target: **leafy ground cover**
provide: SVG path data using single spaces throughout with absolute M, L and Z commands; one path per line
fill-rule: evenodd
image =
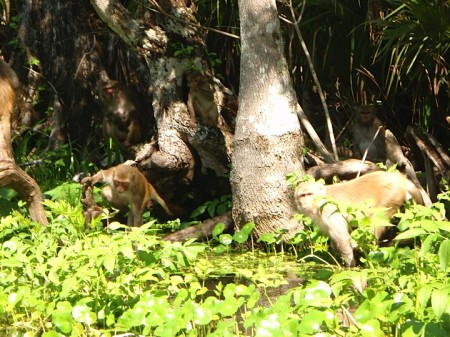
M 250 223 L 237 234 L 222 234 L 219 226 L 210 242 L 172 243 L 161 239 L 165 231 L 181 226 L 177 221 L 163 225 L 150 218 L 144 226 L 131 229 L 118 223 L 112 223 L 104 229 L 99 219 L 86 229 L 80 203 L 75 199 L 79 192 L 74 184 L 69 184 L 47 193 L 55 200 L 47 199 L 45 205 L 51 224 L 46 228 L 32 222 L 18 210 L 0 219 L 0 336 L 11 336 L 281 336 L 450 336 L 450 224 L 446 221 L 431 220 L 442 218 L 449 194 L 441 195 L 441 201 L 430 208 L 415 206 L 408 208 L 399 218 L 398 242 L 410 241 L 411 245 L 396 245 L 381 248 L 374 245 L 369 233 L 379 220 L 370 220 L 359 210 L 357 230 L 353 231 L 353 237 L 362 253 L 362 266 L 352 269 L 341 269 L 328 250 L 327 240 L 312 227 L 295 237 L 290 244 L 279 248 L 280 233 L 269 234 L 258 244 L 248 239 L 253 227 Z

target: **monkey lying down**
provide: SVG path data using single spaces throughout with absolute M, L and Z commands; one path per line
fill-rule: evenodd
M 105 170 L 101 170 L 91 177 L 84 177 L 81 182 L 83 185 L 89 183 L 93 185 L 99 182 L 108 183 L 102 190 L 102 197 L 110 203 L 114 207 L 125 213 L 129 209 L 129 214 L 127 224 L 129 226 L 142 226 L 142 214 L 144 209 L 148 207 L 152 199 L 161 205 L 168 215 L 173 215 L 164 201 L 142 173 L 137 168 L 123 164 Z
M 347 266 L 356 266 L 347 221 L 347 215 L 338 212 L 337 206 L 328 200 L 344 203 L 349 203 L 361 206 L 365 203 L 378 208 L 387 208 L 386 214 L 390 219 L 406 201 L 412 198 L 416 203 L 424 204 L 419 189 L 400 172 L 392 172 L 376 171 L 352 180 L 332 185 L 323 185 L 317 182 L 302 182 L 295 189 L 295 201 L 300 212 L 309 217 L 318 226 L 320 230 L 330 238 L 332 246 L 343 258 Z M 387 228 L 385 227 L 376 227 L 374 235 L 378 240 Z

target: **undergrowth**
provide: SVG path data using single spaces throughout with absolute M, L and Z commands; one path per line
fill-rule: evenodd
M 448 281 L 450 258 L 450 227 L 448 221 L 440 221 L 444 212 L 443 203 L 436 203 L 430 208 L 411 206 L 398 216 L 400 233 L 394 242 L 403 243 L 408 239 L 411 243 L 378 248 L 369 238 L 374 225 L 363 213 L 353 237 L 362 254 L 360 267 L 352 269 L 341 268 L 333 252 L 329 252 L 326 238 L 312 227 L 302 232 L 280 251 L 279 246 L 282 232 L 264 236 L 260 241 L 269 249 L 261 250 L 250 238 L 254 224 L 249 224 L 236 234 L 224 234 L 219 223 L 209 242 L 188 241 L 183 243 L 173 243 L 162 239 L 165 232 L 173 229 L 173 224 L 162 224 L 151 218 L 141 228 L 132 228 L 113 222 L 103 229 L 101 218 L 86 228 L 80 204 L 76 200 L 77 191 L 68 183 L 69 188 L 60 187 L 50 192 L 44 206 L 51 223 L 46 228 L 33 222 L 19 209 L 0 220 L 0 336 L 13 336 L 282 336 L 448 336 L 450 329 L 450 286 Z M 440 201 L 445 202 L 449 195 L 443 194 Z

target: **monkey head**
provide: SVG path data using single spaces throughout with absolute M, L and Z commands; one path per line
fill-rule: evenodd
M 362 125 L 367 126 L 372 124 L 376 116 L 377 109 L 376 108 L 373 104 L 368 104 L 366 105 L 362 105 L 355 108 L 357 122 Z
M 188 82 L 190 87 L 194 86 L 195 87 L 199 85 L 200 83 L 204 81 L 204 75 L 196 70 L 188 75 Z
M 123 181 L 116 178 L 114 178 L 114 186 L 115 190 L 119 193 L 123 193 L 127 191 L 128 189 L 128 181 Z
M 105 117 L 112 121 L 116 119 L 120 122 L 127 124 L 130 122 L 130 118 L 132 118 L 137 108 L 134 102 L 135 98 L 128 89 L 121 85 L 116 81 L 111 80 L 100 85 L 99 92 L 99 98 L 102 105 L 105 113 Z
M 113 168 L 113 185 L 115 189 L 118 193 L 124 193 L 128 191 L 129 189 L 130 184 L 134 184 L 134 183 L 136 179 L 134 170 L 131 169 L 125 165 L 119 165 Z
M 311 210 L 318 210 L 320 202 L 326 194 L 326 186 L 318 182 L 312 181 L 308 181 L 306 182 L 302 182 L 298 184 L 295 190 L 295 201 L 298 208 L 301 212 L 305 212 L 308 216 Z

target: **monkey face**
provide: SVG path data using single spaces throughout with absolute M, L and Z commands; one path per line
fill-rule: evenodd
M 357 117 L 362 125 L 371 125 L 375 117 L 376 111 L 375 107 L 372 105 L 363 105 L 357 108 Z
M 127 191 L 128 189 L 128 182 L 120 181 L 115 179 L 114 182 L 114 186 L 115 190 L 119 193 L 123 193 Z
M 295 199 L 298 209 L 303 212 L 309 213 L 310 210 L 317 209 L 318 203 L 322 199 L 326 192 L 325 188 L 322 184 L 315 182 L 304 182 L 299 184 L 296 188 L 295 193 Z
M 104 97 L 113 96 L 114 92 L 114 87 L 110 84 L 111 85 L 106 85 L 103 89 L 103 94 L 106 96 Z

